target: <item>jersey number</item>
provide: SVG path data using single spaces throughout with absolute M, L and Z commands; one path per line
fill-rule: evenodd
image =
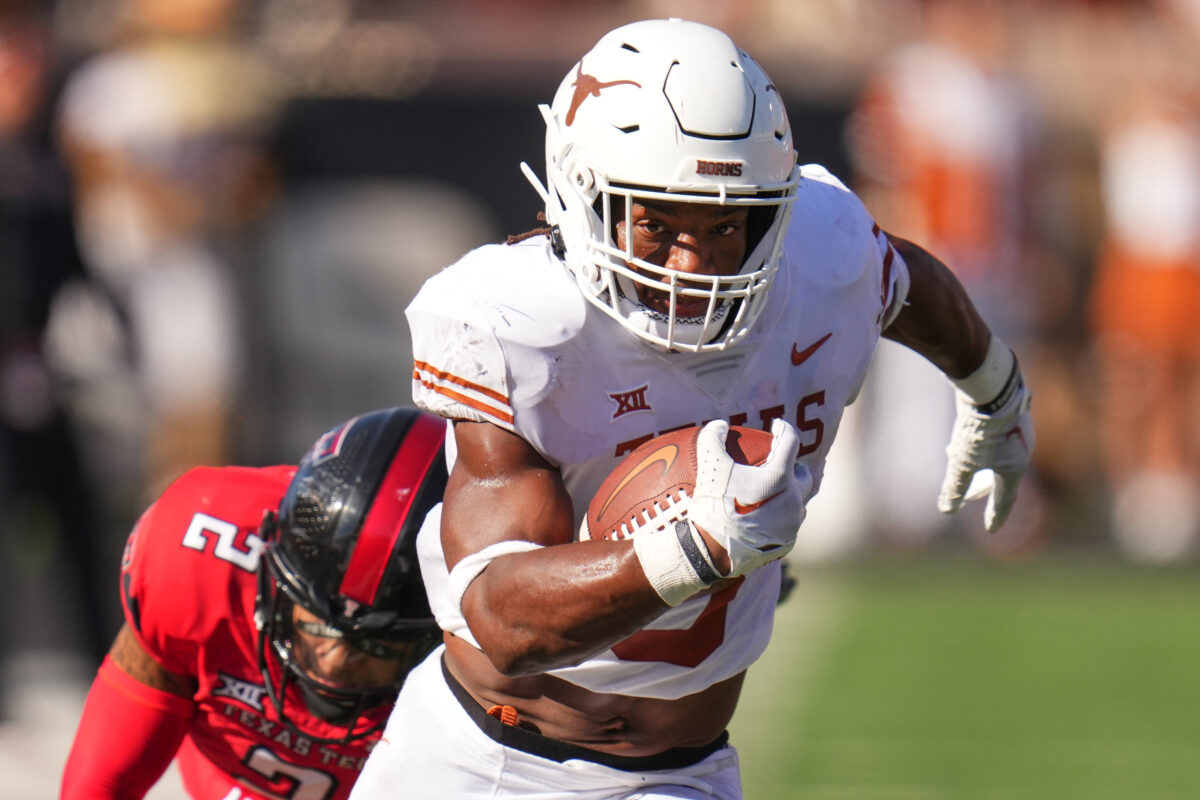
M 255 746 L 247 754 L 244 760 L 245 765 L 272 784 L 271 793 L 290 800 L 328 800 L 333 794 L 338 783 L 333 776 L 318 769 L 302 767 L 282 760 L 266 747 Z
M 255 572 L 264 546 L 262 539 L 254 533 L 247 534 L 244 543 L 244 549 L 239 549 L 236 541 L 239 529 L 236 525 L 202 513 L 197 513 L 193 518 L 182 540 L 184 546 L 203 552 L 211 536 L 216 536 L 216 544 L 213 550 L 213 556 L 227 561 L 249 572 Z
M 651 629 L 643 630 L 614 645 L 612 649 L 615 655 L 622 660 L 640 662 L 663 662 L 689 668 L 697 666 L 724 642 L 727 608 L 745 579 L 740 577 L 735 582 L 711 595 L 708 604 L 690 627 L 686 629 L 669 630 Z

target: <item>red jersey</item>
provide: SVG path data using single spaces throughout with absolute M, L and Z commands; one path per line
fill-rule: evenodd
M 196 468 L 183 475 L 142 515 L 129 538 L 121 566 L 121 596 L 127 621 L 146 651 L 168 671 L 192 676 L 198 681 L 193 718 L 176 758 L 186 790 L 196 800 L 344 800 L 380 734 L 343 745 L 318 743 L 294 733 L 279 720 L 258 666 L 258 636 L 254 621 L 257 570 L 263 544 L 257 533 L 265 510 L 276 510 L 297 468 L 290 466 L 260 468 Z M 338 737 L 345 731 L 313 716 L 290 684 L 284 705 L 289 719 L 303 732 L 318 737 Z M 363 727 L 384 719 L 390 707 L 376 709 Z

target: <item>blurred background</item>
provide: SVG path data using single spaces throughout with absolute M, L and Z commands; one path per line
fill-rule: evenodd
M 120 548 L 139 511 L 190 465 L 293 463 L 321 430 L 360 411 L 409 401 L 410 351 L 402 310 L 423 279 L 472 247 L 535 227 L 539 201 L 517 169 L 523 159 L 543 173 L 543 123 L 537 111 L 573 63 L 608 29 L 638 19 L 677 15 L 720 26 L 761 62 L 785 96 L 801 161 L 823 163 L 859 193 L 884 229 L 922 243 L 952 265 L 1000 336 L 1015 348 L 1035 395 L 1038 449 L 1012 519 L 998 536 L 983 534 L 978 506 L 944 519 L 934 508 L 953 411 L 947 382 L 920 358 L 884 343 L 860 401 L 851 407 L 793 560 L 800 587 L 784 612 L 760 682 L 739 717 L 750 797 L 1034 797 L 1038 792 L 923 764 L 931 752 L 973 763 L 945 742 L 977 733 L 952 712 L 931 736 L 929 708 L 956 709 L 945 677 L 956 674 L 1014 716 L 1006 743 L 1022 745 L 1044 706 L 1012 672 L 980 677 L 980 652 L 1045 651 L 1061 680 L 1033 682 L 1062 703 L 1064 717 L 1087 705 L 1074 730 L 1097 732 L 1105 701 L 1126 700 L 1137 747 L 1118 736 L 1069 771 L 1091 777 L 1088 796 L 1195 796 L 1109 781 L 1096 764 L 1164 775 L 1195 792 L 1200 776 L 1188 771 L 1200 737 L 1195 671 L 1176 668 L 1200 651 L 1200 595 L 1195 584 L 1200 528 L 1200 0 L 574 0 L 0 0 L 0 675 L 0 765 L 17 797 L 52 798 L 88 682 L 121 621 L 116 582 Z M 880 696 L 904 697 L 914 708 L 823 709 L 851 730 L 823 729 L 811 703 L 789 710 L 797 742 L 769 716 L 779 697 L 870 698 L 843 657 L 881 677 L 913 654 L 913 685 L 881 683 Z M 867 786 L 821 770 L 777 776 L 772 751 L 822 753 L 823 769 L 876 776 Z M 1098 662 L 1118 670 L 1077 702 L 1065 694 Z M 880 619 L 913 625 L 892 650 L 856 649 L 881 640 Z M 1002 629 L 1026 631 L 1032 642 L 997 638 L 970 644 Z M 1070 786 L 1043 780 L 1047 797 L 1076 796 Z M 980 602 L 980 616 L 930 617 Z M 1088 619 L 1043 613 L 1062 601 Z M 1046 659 L 1029 658 L 1027 677 L 1045 677 Z M 1143 686 L 1156 686 L 1161 704 L 1140 702 Z M 1004 772 L 1040 776 L 1018 758 Z

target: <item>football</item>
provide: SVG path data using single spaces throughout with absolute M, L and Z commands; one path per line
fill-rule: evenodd
M 656 529 L 687 515 L 679 506 L 682 495 L 690 496 L 694 492 L 697 463 L 697 439 L 701 427 L 691 427 L 661 435 L 640 446 L 626 456 L 605 479 L 590 502 L 580 536 L 580 540 L 595 539 L 618 540 L 628 538 L 636 531 L 648 527 Z M 769 453 L 772 437 L 767 431 L 731 425 L 726 441 L 726 451 L 738 464 L 761 465 Z

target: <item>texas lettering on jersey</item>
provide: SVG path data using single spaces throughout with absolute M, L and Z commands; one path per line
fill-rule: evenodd
M 795 405 L 795 417 L 789 420 L 801 434 L 801 443 L 798 456 L 802 457 L 817 450 L 823 444 L 825 425 L 822 419 L 814 412 L 825 405 L 825 391 L 821 390 L 801 398 Z M 653 438 L 677 430 L 704 425 L 713 420 L 706 419 L 656 431 L 617 443 L 613 455 L 617 460 Z M 763 431 L 769 431 L 773 420 L 784 417 L 788 408 L 782 404 L 759 410 L 754 417 Z M 751 418 L 746 412 L 737 412 L 725 418 L 731 426 L 746 426 Z
M 296 734 L 280 722 L 227 703 L 222 710 L 225 716 L 233 720 L 264 742 L 269 741 L 273 744 L 298 756 L 306 758 L 313 757 L 324 766 L 336 766 L 340 768 L 357 772 L 365 765 L 366 753 L 359 752 L 351 753 L 331 745 L 316 744 L 306 737 Z

